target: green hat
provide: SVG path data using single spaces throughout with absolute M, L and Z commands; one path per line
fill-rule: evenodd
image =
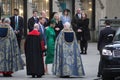
M 50 20 L 50 24 L 55 24 L 56 22 L 54 18 Z

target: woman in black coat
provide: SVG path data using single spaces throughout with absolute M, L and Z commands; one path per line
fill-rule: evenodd
M 62 21 L 61 21 L 58 13 L 57 12 L 55 13 L 53 18 L 55 19 L 56 25 L 55 23 L 55 27 L 54 30 L 55 28 L 56 38 L 58 36 L 60 32 L 63 28 L 63 26 Z
M 89 27 L 89 18 L 88 20 L 87 15 L 88 14 L 82 13 L 81 24 L 82 29 L 81 27 L 82 32 L 81 30 L 81 35 L 79 36 L 80 40 L 80 45 L 82 55 L 83 54 L 87 54 L 88 40 L 90 40 L 90 31 L 88 25 Z

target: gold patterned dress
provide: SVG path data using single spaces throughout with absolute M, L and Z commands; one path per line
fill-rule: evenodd
M 10 74 L 16 71 L 21 70 L 23 69 L 24 65 L 23 60 L 22 60 L 20 52 L 17 41 L 15 34 L 12 28 L 8 25 L 0 25 L 0 73 L 4 73 L 2 74 L 6 73 Z
M 53 69 L 53 73 L 54 75 L 62 77 L 67 76 L 72 77 L 70 76 L 80 77 L 85 75 L 83 66 L 81 57 L 80 53 L 80 49 L 76 39 L 75 34 L 72 30 L 70 31 L 68 31 L 62 30 L 58 36 L 55 43 L 55 49 L 54 58 Z

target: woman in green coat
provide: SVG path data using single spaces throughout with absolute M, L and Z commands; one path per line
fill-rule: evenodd
M 46 74 L 48 74 L 48 71 L 47 64 L 52 64 L 54 59 L 54 53 L 55 39 L 55 33 L 54 29 L 55 25 L 55 21 L 53 18 L 50 22 L 50 27 L 49 25 L 45 32 L 46 34 L 47 46 L 46 57 L 45 61 L 46 67 Z

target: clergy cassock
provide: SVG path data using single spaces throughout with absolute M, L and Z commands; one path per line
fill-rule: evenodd
M 27 75 L 33 75 L 31 76 L 35 75 L 39 76 L 37 75 L 41 76 L 44 75 L 44 66 L 42 54 L 42 49 L 43 45 L 42 44 L 42 40 L 40 32 L 37 31 L 39 30 L 33 30 L 30 32 L 29 33 L 27 36 L 25 43 L 25 49 L 26 61 Z
M 0 73 L 4 73 L 2 74 L 6 73 L 11 74 L 13 72 L 20 70 L 22 70 L 24 66 L 24 63 L 21 57 L 20 51 L 18 45 L 16 36 L 13 30 L 10 26 L 11 25 L 4 24 L 6 25 L 0 25 Z
M 54 75 L 62 77 L 67 76 L 72 77 L 70 76 L 75 77 L 73 76 L 78 77 L 83 76 L 85 75 L 82 62 L 81 58 L 80 51 L 75 35 L 75 34 L 72 29 L 72 31 L 66 31 L 62 30 L 58 36 L 55 43 L 55 49 L 54 58 L 53 69 L 53 73 Z
M 53 63 L 54 57 L 54 52 L 55 40 L 55 36 L 56 38 L 54 28 L 49 26 L 46 30 L 45 34 L 46 33 L 47 49 L 46 52 L 46 57 L 45 62 L 46 64 L 50 64 Z

